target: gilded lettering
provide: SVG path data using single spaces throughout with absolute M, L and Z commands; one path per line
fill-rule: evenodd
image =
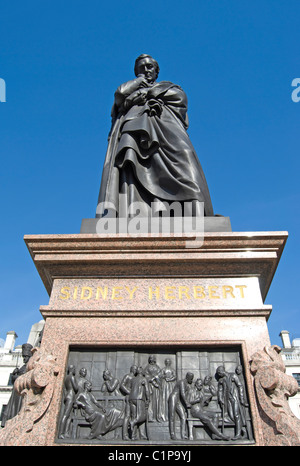
M 165 298 L 168 299 L 176 299 L 176 296 L 171 293 L 177 288 L 174 286 L 170 286 L 165 288 Z
M 241 298 L 245 298 L 244 292 L 244 288 L 248 288 L 247 287 L 246 285 L 236 285 L 234 286 L 240 290 L 240 292 Z
M 226 285 L 222 286 L 222 291 L 224 299 L 228 298 L 227 297 L 227 294 L 231 294 L 229 295 L 233 298 L 235 298 L 233 291 L 233 287 L 231 286 L 224 286 Z
M 78 288 L 76 285 L 74 288 L 73 299 L 75 300 L 77 297 Z
M 62 294 L 59 297 L 59 299 L 66 300 L 64 299 L 69 299 L 70 297 L 70 292 L 69 294 L 70 287 L 64 286 L 66 287 L 61 288 L 60 293 Z
M 132 299 L 133 299 L 134 296 L 133 296 L 137 289 L 137 287 L 136 287 L 131 290 L 130 289 L 129 287 L 125 286 L 125 288 L 128 292 L 129 294 L 129 298 Z
M 215 294 L 218 288 L 218 286 L 208 286 L 209 298 L 214 299 L 218 299 L 221 297 Z
M 106 285 L 103 290 L 102 287 L 97 287 L 96 294 L 96 299 L 100 299 L 100 294 L 102 298 L 104 300 L 108 299 L 107 298 L 108 292 L 108 288 Z
M 156 287 L 154 291 L 150 285 L 149 290 L 149 299 L 153 300 L 152 299 L 154 294 L 156 296 L 156 300 L 158 300 L 160 295 L 160 288 L 158 287 Z
M 191 298 L 189 294 L 189 287 L 185 286 L 179 286 L 179 299 L 182 299 L 183 295 L 184 296 L 188 299 L 190 299 Z
M 124 287 L 113 287 L 112 292 L 112 298 L 113 300 L 118 299 L 123 299 L 123 297 L 118 294 L 123 288 Z
M 90 287 L 82 287 L 82 289 L 80 299 L 82 300 L 86 300 L 91 298 L 92 296 L 92 288 Z M 86 296 L 86 292 L 87 290 L 88 294 Z
M 201 299 L 205 298 L 205 296 L 204 287 L 202 286 L 194 286 L 193 289 L 194 298 L 197 299 Z

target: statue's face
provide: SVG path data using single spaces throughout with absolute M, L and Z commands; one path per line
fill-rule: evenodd
M 225 374 L 225 369 L 221 366 L 217 368 L 217 374 L 218 376 L 223 377 Z
M 196 388 L 199 390 L 201 389 L 203 384 L 202 383 L 201 379 L 197 379 L 195 383 Z
M 90 392 L 92 388 L 92 386 L 90 382 L 88 382 L 85 384 L 86 390 Z
M 134 366 L 131 367 L 131 372 L 135 375 L 137 375 L 138 371 L 138 367 L 134 365 Z
M 105 380 L 109 380 L 109 379 L 111 375 L 109 371 L 104 371 L 103 374 L 103 379 Z
M 191 373 L 187 373 L 186 376 L 186 381 L 190 384 L 192 384 L 194 375 Z
M 144 75 L 146 79 L 149 83 L 153 83 L 156 79 L 156 70 L 153 62 L 151 58 L 147 57 L 140 60 L 137 65 L 137 74 L 140 75 L 140 74 Z

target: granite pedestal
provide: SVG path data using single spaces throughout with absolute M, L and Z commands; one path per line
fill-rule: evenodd
M 197 239 L 196 234 L 116 235 L 112 236 L 82 233 L 66 235 L 25 235 L 25 241 L 39 274 L 50 297 L 49 304 L 41 306 L 40 311 L 46 322 L 40 351 L 55 361 L 51 398 L 45 410 L 27 432 L 21 429 L 17 442 L 23 445 L 115 444 L 124 443 L 121 435 L 110 435 L 91 439 L 86 433 L 90 427 L 78 409 L 72 420 L 72 433 L 81 429 L 82 434 L 59 435 L 64 403 L 64 385 L 69 366 L 78 360 L 89 369 L 87 378 L 100 387 L 103 369 L 109 369 L 124 374 L 129 371 L 131 356 L 145 362 L 150 354 L 154 354 L 161 364 L 166 355 L 181 368 L 180 375 L 184 375 L 191 363 L 196 378 L 206 375 L 222 363 L 226 370 L 233 370 L 239 363 L 243 369 L 243 380 L 247 403 L 248 435 L 234 442 L 249 445 L 281 444 L 283 435 L 277 433 L 271 421 L 262 411 L 254 385 L 255 371 L 251 371 L 252 356 L 270 346 L 267 324 L 272 308 L 265 300 L 287 238 L 287 232 L 206 232 L 199 247 L 190 247 Z M 161 438 L 150 422 L 148 426 L 148 438 L 131 439 L 129 444 L 181 444 L 183 440 L 179 437 L 172 439 L 166 434 L 168 428 L 166 419 L 156 426 L 162 430 Z M 188 423 L 192 433 L 184 442 L 192 444 L 229 444 L 220 438 L 212 442 L 212 435 L 200 436 L 196 420 L 190 416 Z M 8 438 L 1 443 L 9 444 Z

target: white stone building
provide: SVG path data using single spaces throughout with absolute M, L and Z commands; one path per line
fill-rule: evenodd
M 283 329 L 280 334 L 283 343 L 281 354 L 285 364 L 286 368 L 286 374 L 293 376 L 297 380 L 299 388 L 298 389 L 298 393 L 292 397 L 289 398 L 289 403 L 292 411 L 296 417 L 300 419 L 300 338 L 293 339 L 291 344 L 289 332 Z
M 15 346 L 17 335 L 15 331 L 7 332 L 5 343 L 0 348 L 0 425 L 1 422 L 3 411 L 10 398 L 13 387 L 11 379 L 11 375 L 14 369 L 17 367 L 19 368 L 23 366 L 22 349 L 22 345 Z M 33 325 L 30 332 L 27 343 L 29 343 L 33 346 L 36 346 L 39 340 L 41 332 L 44 326 L 44 322 L 42 319 L 41 321 Z

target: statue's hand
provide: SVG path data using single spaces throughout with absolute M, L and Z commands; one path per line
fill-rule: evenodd
M 139 84 L 139 88 L 144 88 L 149 87 L 149 83 L 148 82 L 143 74 L 139 74 L 141 75 L 138 75 L 137 80 Z
M 147 89 L 140 89 L 137 94 L 135 98 L 134 99 L 134 104 L 138 104 L 137 105 L 146 103 L 147 99 L 147 95 L 148 91 Z
M 131 94 L 131 95 L 127 97 L 124 103 L 124 107 L 126 111 L 134 105 L 142 105 L 145 103 L 146 103 L 147 98 L 147 94 L 148 90 L 146 89 L 139 89 Z

